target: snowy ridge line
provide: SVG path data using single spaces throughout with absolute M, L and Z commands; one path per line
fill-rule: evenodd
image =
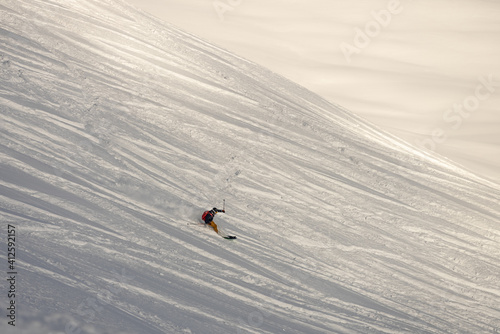
M 23 317 L 26 327 L 39 320 L 46 333 L 62 330 L 71 321 L 88 332 L 181 333 L 411 333 L 491 332 L 500 327 L 498 309 L 500 267 L 499 188 L 437 157 L 422 158 L 423 153 L 382 132 L 343 109 L 273 73 L 137 11 L 123 2 L 88 0 L 73 3 L 61 0 L 27 2 L 12 0 L 0 6 L 0 40 L 6 47 L 0 51 L 0 164 L 0 209 L 3 222 L 16 224 L 21 232 L 25 284 L 21 304 L 46 316 Z M 224 240 L 208 229 L 192 229 L 185 223 L 199 220 L 203 211 L 219 204 L 225 197 L 228 211 L 215 217 L 220 228 L 238 236 L 237 243 Z M 116 274 L 125 272 L 131 279 L 124 283 Z M 62 320 L 56 325 L 48 316 Z

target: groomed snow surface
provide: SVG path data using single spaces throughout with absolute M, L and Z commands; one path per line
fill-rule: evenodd
M 0 5 L 0 129 L 1 276 L 7 278 L 7 225 L 16 227 L 16 327 L 7 324 L 8 280 L 1 284 L 1 333 L 497 333 L 500 326 L 500 187 L 474 176 L 442 158 L 425 154 L 280 76 L 137 11 L 122 2 L 107 0 L 65 1 L 4 1 Z M 226 213 L 215 217 L 222 230 L 239 237 L 235 241 L 224 240 L 206 227 L 194 225 L 204 210 L 220 205 L 226 199 Z

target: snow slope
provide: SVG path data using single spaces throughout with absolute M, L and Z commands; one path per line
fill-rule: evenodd
M 284 78 L 113 0 L 62 1 L 7 1 L 0 5 L 1 70 L 0 195 L 2 245 L 7 241 L 7 225 L 16 226 L 17 306 L 16 328 L 8 325 L 5 315 L 0 324 L 3 333 L 496 333 L 500 327 L 500 261 L 500 189 L 437 156 L 429 156 Z M 220 205 L 225 197 L 227 213 L 215 217 L 221 228 L 238 236 L 237 241 L 226 241 L 202 226 L 192 225 L 205 209 Z M 0 248 L 3 276 L 8 276 L 6 246 Z M 4 280 L 0 307 L 6 313 L 8 287 Z
M 500 182 L 500 114 L 497 109 L 500 104 L 500 44 L 497 39 L 500 34 L 500 2 L 486 0 L 464 1 L 442 0 L 359 0 L 343 1 L 321 0 L 253 0 L 249 1 L 225 0 L 128 0 L 133 4 L 194 34 L 230 50 L 270 69 L 373 122 L 383 129 L 427 150 L 432 150 L 462 164 L 471 171 Z M 492 94 L 483 99 L 466 113 L 458 112 L 456 105 L 462 105 L 475 94 L 475 89 L 490 75 L 493 81 Z M 377 13 L 386 15 L 380 27 L 376 21 Z M 351 54 L 345 50 L 350 45 L 360 53 Z M 368 28 L 372 31 L 364 38 L 361 32 Z M 441 138 L 432 137 L 440 130 Z M 452 110 L 454 121 L 449 120 Z

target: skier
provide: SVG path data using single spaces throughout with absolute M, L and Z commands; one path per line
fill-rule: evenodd
M 212 210 L 208 211 L 208 210 L 203 213 L 202 218 L 202 219 L 205 223 L 205 224 L 209 225 L 213 228 L 216 233 L 219 233 L 218 230 L 217 226 L 213 221 L 214 216 L 219 212 L 221 212 L 225 213 L 225 210 L 218 210 L 218 209 L 214 207 Z

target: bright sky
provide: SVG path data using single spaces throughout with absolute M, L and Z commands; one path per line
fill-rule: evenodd
M 336 0 L 125 0 L 137 7 L 179 27 L 260 64 L 310 89 L 332 102 L 339 104 L 415 145 L 438 152 L 477 173 L 500 183 L 500 1 L 490 0 Z

